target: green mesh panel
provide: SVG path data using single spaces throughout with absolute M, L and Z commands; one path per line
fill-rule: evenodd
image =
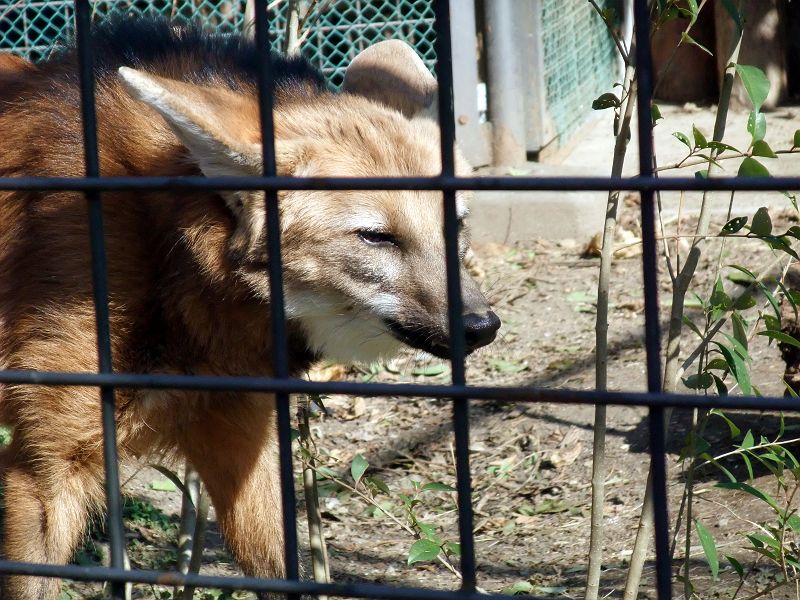
M 325 73 L 336 88 L 341 84 L 344 69 L 352 57 L 373 42 L 389 38 L 402 39 L 413 45 L 431 70 L 435 61 L 432 0 L 352 0 L 344 1 L 318 0 L 306 20 L 306 37 L 301 47 L 302 53 Z M 0 51 L 8 50 L 35 61 L 45 58 L 55 45 L 64 42 L 73 33 L 74 9 L 72 0 L 0 0 Z M 156 13 L 172 18 L 199 21 L 211 29 L 225 33 L 241 30 L 244 22 L 245 1 L 195 0 L 92 0 L 91 4 L 96 20 L 115 14 L 139 15 Z M 274 4 L 271 16 L 273 48 L 280 51 L 284 40 L 287 1 L 282 1 Z
M 611 91 L 612 84 L 619 79 L 615 46 L 602 21 L 587 1 L 542 0 L 542 18 L 546 99 L 547 109 L 559 137 L 563 141 L 567 139 L 591 112 L 591 102 L 603 92 Z M 614 0 L 600 1 L 601 6 L 618 9 L 619 3 Z

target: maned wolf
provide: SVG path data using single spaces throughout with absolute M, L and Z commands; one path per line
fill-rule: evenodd
M 135 373 L 270 375 L 271 363 L 263 192 L 135 192 L 106 193 L 103 197 L 114 370 Z M 280 201 L 291 373 L 297 376 L 315 360 L 368 361 L 394 353 L 403 343 L 441 357 L 449 353 L 441 193 L 299 191 L 282 193 Z M 150 20 L 112 23 L 94 31 L 101 175 L 254 175 L 260 172 L 261 152 L 256 85 L 258 53 L 251 42 L 237 36 L 208 36 L 195 28 Z M 273 58 L 277 160 L 280 175 L 317 176 L 434 175 L 440 170 L 438 128 L 431 119 L 413 117 L 430 109 L 436 85 L 412 50 L 396 41 L 365 50 L 349 68 L 345 93 L 328 92 L 320 75 L 302 60 Z M 118 389 L 117 398 L 118 444 L 123 457 L 165 452 L 189 458 L 208 488 L 228 545 L 248 575 L 276 577 L 283 573 L 274 401 L 269 394 Z M 80 192 L 0 192 L 0 366 L 9 369 L 90 372 L 97 368 L 86 200 Z M 1 421 L 13 427 L 13 441 L 4 458 L 5 511 L 4 557 L 21 561 L 66 563 L 83 535 L 88 516 L 103 505 L 102 435 L 98 389 L 5 385 L 0 398 Z M 0 89 L 0 176 L 81 176 L 84 170 L 75 53 L 68 50 L 35 68 L 16 69 L 12 84 Z M 461 274 L 468 351 L 491 343 L 501 324 L 463 268 Z M 28 577 L 8 577 L 4 598 L 39 600 L 58 596 L 59 581 Z M 462 197 L 457 208 L 460 220 L 468 213 Z M 462 253 L 467 247 L 466 230 L 461 239 Z

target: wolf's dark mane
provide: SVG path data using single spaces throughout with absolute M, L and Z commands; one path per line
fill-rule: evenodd
M 256 84 L 258 76 L 258 62 L 262 56 L 251 38 L 237 33 L 223 34 L 206 32 L 199 24 L 171 21 L 159 16 L 149 16 L 134 18 L 114 17 L 94 27 L 92 33 L 95 67 L 98 75 L 114 74 L 120 66 L 146 69 L 148 65 L 161 63 L 170 59 L 190 57 L 197 67 L 185 74 L 186 79 L 199 83 L 212 79 L 228 79 L 233 87 L 243 80 Z M 321 91 L 327 88 L 322 74 L 302 57 L 286 58 L 271 52 L 272 73 L 276 86 L 289 86 L 300 83 L 306 86 L 311 85 Z M 54 57 L 57 61 L 75 53 L 72 45 Z

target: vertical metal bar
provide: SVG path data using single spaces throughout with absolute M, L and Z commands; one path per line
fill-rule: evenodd
M 653 478 L 653 502 L 658 596 L 663 600 L 671 599 L 671 561 L 669 549 L 669 532 L 668 501 L 666 481 L 666 450 L 664 408 L 650 407 L 649 423 L 650 435 L 651 470 Z M 657 274 L 657 250 L 655 232 L 655 196 L 653 191 L 641 193 L 642 236 L 643 242 L 643 279 L 645 291 L 645 331 L 648 392 L 661 392 L 660 335 Z M 636 48 L 639 156 L 640 176 L 653 177 L 653 139 L 651 109 L 653 77 L 650 43 L 649 11 L 647 0 L 634 0 L 634 19 L 636 34 Z
M 273 365 L 275 378 L 285 378 L 289 376 L 287 333 L 283 289 L 278 192 L 274 190 L 266 192 L 268 263 L 270 287 Z M 295 491 L 291 447 L 291 419 L 288 393 L 277 393 L 276 397 L 277 415 L 277 429 L 279 448 L 286 578 L 295 580 L 299 579 L 298 548 L 295 505 Z M 264 176 L 273 177 L 277 174 L 274 133 L 274 85 L 269 37 L 269 20 L 266 0 L 255 0 L 255 40 L 260 54 L 259 67 L 259 98 Z
M 122 506 L 120 492 L 116 430 L 114 388 L 104 385 L 101 389 L 102 419 L 104 442 L 105 485 L 110 541 L 110 565 L 115 568 L 124 568 L 125 562 L 124 528 L 122 522 Z M 91 13 L 88 0 L 75 0 L 76 34 L 80 79 L 85 169 L 87 177 L 96 177 L 100 176 L 95 103 L 95 87 L 90 30 Z M 89 192 L 86 194 L 89 210 L 92 269 L 99 369 L 100 373 L 112 373 L 112 362 L 109 320 L 107 275 L 102 206 L 100 192 Z M 123 600 L 125 596 L 125 584 L 117 582 L 112 584 L 112 598 Z
M 510 0 L 492 0 L 485 4 L 485 18 L 486 44 L 488 60 L 487 70 L 489 107 L 492 125 L 492 164 L 496 166 L 518 166 L 526 162 L 526 134 L 522 66 L 516 23 L 522 13 L 520 9 L 521 3 Z
M 469 457 L 469 404 L 467 399 L 454 399 L 453 417 L 456 463 L 461 553 L 462 591 L 473 592 L 476 586 L 476 572 L 473 529 L 473 514 L 471 500 L 471 483 Z M 458 231 L 455 190 L 443 192 L 449 329 L 451 350 L 452 380 L 454 385 L 465 385 L 465 369 L 464 365 L 465 343 L 462 300 L 460 286 L 460 259 L 458 253 Z M 435 21 L 437 66 L 437 73 L 439 88 L 439 117 L 441 138 L 442 175 L 451 176 L 455 173 L 455 157 L 454 153 L 455 133 L 450 5 L 449 0 L 436 0 L 434 5 L 436 17 Z
M 460 149 L 473 167 L 487 165 L 490 161 L 489 145 L 486 138 L 482 133 L 483 127 L 479 120 L 477 92 L 479 82 L 478 67 L 475 55 L 478 44 L 477 37 L 475 8 L 473 3 L 465 3 L 461 0 L 450 0 L 451 12 L 451 32 L 453 48 L 453 70 L 459 74 L 454 81 L 454 103 L 455 113 L 458 117 L 456 125 L 457 130 L 456 135 Z M 425 21 L 419 21 L 420 27 L 425 26 Z M 398 10 L 398 21 L 402 18 Z

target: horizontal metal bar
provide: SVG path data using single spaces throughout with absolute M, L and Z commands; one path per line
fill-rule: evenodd
M 0 572 L 13 575 L 30 575 L 65 578 L 78 581 L 92 581 L 127 582 L 156 585 L 215 588 L 231 590 L 244 589 L 261 592 L 271 592 L 287 594 L 301 594 L 393 600 L 405 600 L 410 597 L 419 600 L 508 600 L 508 596 L 472 592 L 450 591 L 405 587 L 393 587 L 376 584 L 355 583 L 351 584 L 339 583 L 324 584 L 307 581 L 263 579 L 253 577 L 219 576 L 138 570 L 130 570 L 102 567 L 83 567 L 75 565 L 55 565 L 17 562 L 0 560 Z
M 750 178 L 724 177 L 717 178 L 655 177 L 468 177 L 434 176 L 430 177 L 298 178 L 293 177 L 231 176 L 203 177 L 195 176 L 165 177 L 104 177 L 92 178 L 70 177 L 26 177 L 0 177 L 0 190 L 63 191 L 183 190 L 417 190 L 434 191 L 457 190 L 494 191 L 606 191 L 610 190 L 633 191 L 771 191 L 800 190 L 800 177 L 754 177 Z
M 298 379 L 280 379 L 245 376 L 176 375 L 157 374 L 48 372 L 17 370 L 0 370 L 0 383 L 10 383 L 55 386 L 83 386 L 152 389 L 173 389 L 219 391 L 240 391 L 274 393 L 333 394 L 367 396 L 427 397 L 443 399 L 466 398 L 473 400 L 528 402 L 546 402 L 570 404 L 594 404 L 630 406 L 681 407 L 800 411 L 800 402 L 790 397 L 720 396 L 710 400 L 708 396 L 696 395 L 640 392 L 551 389 L 528 386 L 496 386 L 446 385 L 402 383 L 366 383 L 339 381 L 315 382 Z

